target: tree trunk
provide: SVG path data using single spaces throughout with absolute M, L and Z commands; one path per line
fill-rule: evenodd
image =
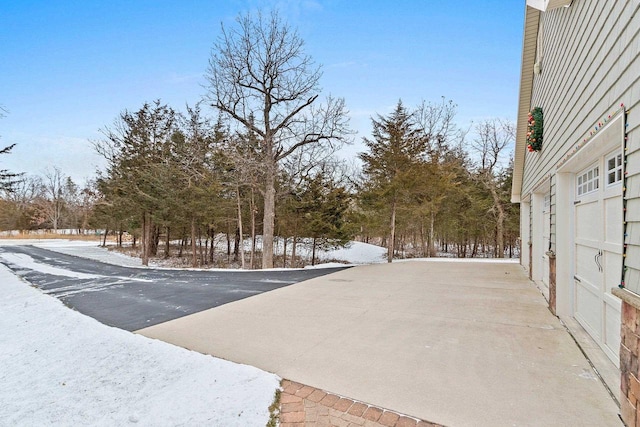
M 204 255 L 202 241 L 202 235 L 200 227 L 198 227 L 198 236 L 199 256 L 199 261 L 201 266 L 205 265 L 204 264 L 205 257 Z
M 489 185 L 491 194 L 494 202 L 494 205 L 498 213 L 497 215 L 496 234 L 496 258 L 504 258 L 504 227 L 505 215 L 504 208 L 494 185 Z
M 253 188 L 251 190 L 251 202 L 250 206 L 251 214 L 251 231 L 252 241 L 250 259 L 250 269 L 254 269 L 255 267 L 256 238 L 256 219 L 255 200 L 255 196 Z
M 150 214 L 146 212 L 143 215 L 142 245 L 142 264 L 148 267 L 149 259 L 151 253 L 152 239 L 153 241 L 152 231 L 153 227 Z
M 474 239 L 474 242 L 471 254 L 471 258 L 475 258 L 477 256 L 478 250 L 478 238 Z
M 396 204 L 395 199 L 392 203 L 391 219 L 390 224 L 390 233 L 388 245 L 388 261 L 390 264 L 393 260 L 395 241 L 396 214 Z
M 297 236 L 296 235 L 293 236 L 292 245 L 292 250 L 291 265 L 294 269 L 297 266 L 296 261 L 297 238 Z
M 288 238 L 284 238 L 283 243 L 283 268 L 286 268 L 287 254 L 287 244 Z
M 237 262 L 239 258 L 240 244 L 240 228 L 236 227 L 235 239 L 234 246 L 234 259 L 233 257 L 234 262 Z
M 214 261 L 215 239 L 215 231 L 213 227 L 209 227 L 209 233 L 211 241 L 209 256 L 210 263 L 213 265 Z
M 238 219 L 238 229 L 240 250 L 241 268 L 245 269 L 244 246 L 244 239 L 242 219 L 242 213 L 240 195 L 239 187 L 238 186 L 236 191 L 237 197 Z
M 152 237 L 151 244 L 152 242 L 150 253 L 151 256 L 156 256 L 157 254 L 159 244 L 160 234 L 160 230 L 159 226 L 152 226 L 151 229 L 151 233 Z
M 268 160 L 270 164 L 266 165 L 266 169 L 264 201 L 263 227 L 262 250 L 262 269 L 273 268 L 273 245 L 274 237 L 275 215 L 275 165 L 272 159 L 270 157 Z
M 169 258 L 170 254 L 170 227 L 167 226 L 166 229 L 166 238 L 165 249 L 165 253 L 164 255 L 165 259 Z
M 196 231 L 195 218 L 192 217 L 191 222 L 191 238 L 192 260 L 192 267 L 197 267 L 197 257 L 196 236 Z
M 105 228 L 105 230 L 103 238 L 102 247 L 106 247 L 106 242 L 108 231 L 109 231 L 108 228 Z
M 313 238 L 312 255 L 312 266 L 316 265 L 315 264 L 316 250 L 316 237 Z
M 204 236 L 205 236 L 204 243 L 204 250 L 203 248 L 204 254 L 203 261 L 202 261 L 204 265 L 208 265 L 209 264 L 208 259 L 209 241 L 209 237 L 208 233 L 205 233 Z M 202 232 L 200 231 L 199 231 L 200 233 Z
M 435 242 L 435 212 L 431 212 L 430 216 L 429 233 L 429 257 L 435 257 L 436 255 Z
M 146 235 L 146 212 L 143 212 L 142 222 L 141 227 L 141 250 L 142 264 L 144 265 L 148 265 L 148 258 L 146 245 L 145 241 L 146 241 L 145 233 Z

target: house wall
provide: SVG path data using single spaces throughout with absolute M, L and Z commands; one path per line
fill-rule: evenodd
M 570 7 L 549 10 L 540 14 L 540 36 L 542 41 L 537 50 L 543 72 L 535 76 L 531 100 L 531 108 L 541 106 L 544 112 L 544 142 L 542 152 L 526 154 L 521 195 L 525 196 L 551 175 L 551 249 L 556 251 L 556 221 L 557 191 L 554 177 L 557 166 L 607 115 L 618 110 L 623 103 L 628 111 L 628 126 L 627 177 L 625 198 L 627 206 L 626 266 L 625 283 L 628 289 L 640 294 L 640 108 L 637 108 L 640 98 L 640 3 L 629 1 L 575 0 Z
M 541 184 L 550 179 L 551 203 L 551 248 L 556 254 L 551 270 L 556 272 L 557 287 L 550 285 L 550 299 L 557 297 L 555 304 L 559 315 L 570 315 L 574 310 L 573 250 L 572 234 L 576 225 L 569 204 L 575 195 L 574 170 L 559 167 L 566 161 L 577 164 L 591 157 L 590 150 L 597 151 L 600 143 L 611 143 L 603 134 L 613 133 L 615 129 L 600 125 L 611 113 L 617 118 L 609 123 L 624 125 L 618 118 L 626 113 L 625 177 L 622 187 L 624 211 L 623 269 L 606 280 L 605 287 L 614 289 L 613 294 L 622 300 L 622 321 L 620 355 L 621 393 L 621 417 L 627 426 L 640 424 L 640 292 L 640 2 L 628 0 L 574 0 L 568 8 L 559 8 L 540 13 L 537 54 L 542 71 L 534 76 L 530 108 L 542 107 L 544 114 L 544 141 L 541 153 L 525 153 L 521 193 L 523 199 L 529 197 Z M 591 148 L 579 151 L 585 138 L 592 142 Z M 592 130 L 597 133 L 591 140 Z M 622 282 L 624 289 L 617 289 Z M 625 112 L 620 113 L 623 104 Z

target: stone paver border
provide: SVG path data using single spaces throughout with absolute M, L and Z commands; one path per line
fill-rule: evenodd
M 299 383 L 287 380 L 282 380 L 282 390 L 280 397 L 280 412 L 279 417 L 280 427 L 444 427 L 439 424 L 429 422 L 347 398 Z

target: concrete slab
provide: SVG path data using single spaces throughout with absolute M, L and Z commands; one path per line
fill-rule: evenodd
M 585 425 L 620 426 L 617 407 L 564 327 L 546 308 L 544 298 L 516 263 L 429 262 L 425 261 L 356 267 L 158 325 L 137 332 L 194 350 L 258 367 L 292 380 L 378 406 L 450 426 L 542 425 L 547 426 Z

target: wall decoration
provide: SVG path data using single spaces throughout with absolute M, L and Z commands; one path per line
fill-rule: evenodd
M 527 142 L 527 150 L 530 152 L 537 152 L 542 149 L 543 137 L 543 112 L 541 107 L 535 107 L 528 115 Z

